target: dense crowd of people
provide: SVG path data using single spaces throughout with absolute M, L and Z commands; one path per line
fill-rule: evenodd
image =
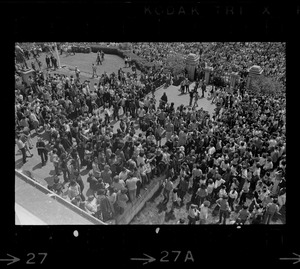
M 225 71 L 232 72 L 232 71 L 236 72 L 245 73 L 247 69 L 254 65 L 258 65 L 264 70 L 264 74 L 269 77 L 273 77 L 285 85 L 286 81 L 286 64 L 285 49 L 286 51 L 285 43 L 267 42 L 234 42 L 230 43 L 216 43 L 203 53 L 202 58 L 203 61 L 207 62 L 207 65 L 212 66 L 221 73 Z
M 238 211 L 237 223 L 269 223 L 285 202 L 285 191 L 286 105 L 284 93 L 271 97 L 245 91 L 244 89 L 231 91 L 226 88 L 213 87 L 213 100 L 218 106 L 213 116 L 196 105 L 174 107 L 174 103 L 170 103 L 165 93 L 161 99 L 160 104 L 156 104 L 153 81 L 158 78 L 144 74 L 139 78 L 136 72 L 126 73 L 120 69 L 117 74 L 102 74 L 97 84 L 91 86 L 89 81 L 80 81 L 80 76 L 53 74 L 37 71 L 28 88 L 16 89 L 15 108 L 16 140 L 25 164 L 27 154 L 33 146 L 31 138 L 32 129 L 39 135 L 42 127 L 47 135 L 48 145 L 39 139 L 37 146 L 43 165 L 47 162 L 47 146 L 51 150 L 50 157 L 55 173 L 54 185 L 49 187 L 59 194 L 63 193 L 64 188 L 68 188 L 68 196 L 72 203 L 105 222 L 123 213 L 128 203 L 134 203 L 140 195 L 142 189 L 146 189 L 154 177 L 165 176 L 163 196 L 166 204 L 172 199 L 172 211 L 176 207 L 182 207 L 185 195 L 191 194 L 188 212 L 189 224 L 206 223 L 208 208 L 214 206 L 213 214 L 219 214 L 219 222 L 224 224 L 231 211 Z M 220 58 L 225 57 L 224 62 L 239 65 L 241 61 L 234 61 L 241 58 L 249 60 L 253 49 L 255 57 L 263 61 L 265 55 L 270 55 L 275 67 L 269 66 L 275 76 L 285 75 L 282 45 L 259 45 L 264 43 L 251 43 L 237 47 L 233 44 L 229 44 L 226 50 L 216 43 L 212 54 L 210 49 L 203 58 L 224 67 Z M 152 45 L 150 51 L 143 45 L 132 44 L 135 50 L 140 49 L 146 58 L 161 59 L 170 48 L 171 44 L 160 44 L 156 47 Z M 85 167 L 89 172 L 88 182 L 91 191 L 88 195 L 83 193 L 84 186 L 80 173 Z M 191 96 L 201 90 L 205 92 L 207 85 L 198 78 L 195 88 L 191 89 L 187 86 L 187 91 Z M 121 121 L 118 130 L 114 131 L 113 126 L 116 121 Z M 242 52 L 235 57 L 231 52 L 232 49 Z M 184 50 L 185 44 L 177 45 Z M 270 54 L 264 52 L 270 48 Z
M 174 52 L 180 55 L 186 56 L 190 53 L 198 54 L 200 56 L 201 62 L 205 62 L 207 66 L 212 66 L 214 69 L 214 73 L 222 76 L 224 73 L 239 72 L 240 74 L 247 73 L 247 69 L 254 65 L 258 65 L 262 67 L 266 76 L 273 77 L 285 85 L 286 81 L 285 44 L 276 42 L 229 42 L 201 43 L 192 42 L 190 43 L 154 43 L 133 43 L 133 50 L 137 55 L 146 59 L 150 62 L 161 63 L 159 64 L 164 65 L 169 56 Z

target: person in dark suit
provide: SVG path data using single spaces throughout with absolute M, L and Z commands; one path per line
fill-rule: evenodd
M 190 85 L 188 78 L 185 78 L 185 89 L 186 93 L 187 93 L 191 92 L 189 90 L 189 83 Z
M 47 67 L 48 68 L 52 67 L 50 65 L 50 59 L 48 55 L 46 55 L 46 59 L 45 59 Z
M 58 69 L 57 59 L 55 57 L 53 58 L 54 70 Z
M 97 65 L 101 64 L 102 65 L 101 59 L 101 55 L 99 51 L 97 53 L 96 63 Z
M 42 163 L 42 166 L 44 166 L 48 160 L 48 158 L 46 146 L 44 142 L 43 142 L 41 138 L 38 138 L 38 143 L 37 141 L 36 147 L 38 151 L 39 156 L 40 155 Z
M 202 91 L 202 98 L 204 98 L 204 92 L 206 92 L 206 86 L 204 80 L 201 87 Z
M 51 64 L 52 65 L 50 66 L 55 67 L 54 63 L 54 59 L 55 59 L 53 55 L 52 54 L 50 58 Z

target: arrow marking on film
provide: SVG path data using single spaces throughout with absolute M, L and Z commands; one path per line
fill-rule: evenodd
M 148 257 L 146 258 L 131 258 L 131 260 L 136 260 L 147 261 L 142 264 L 144 265 L 148 263 L 150 263 L 156 260 L 156 259 L 144 253 L 142 254 Z
M 292 264 L 296 264 L 300 262 L 300 255 L 295 253 L 293 253 L 294 255 L 298 257 L 298 258 L 293 257 L 295 258 L 280 258 L 280 260 L 294 260 L 296 261 Z
M 9 261 L 11 262 L 7 264 L 7 266 L 16 262 L 20 261 L 20 259 L 9 254 L 6 255 L 11 257 L 11 259 L 0 259 L 0 261 Z

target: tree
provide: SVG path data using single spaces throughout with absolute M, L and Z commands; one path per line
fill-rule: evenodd
M 266 76 L 262 75 L 254 80 L 253 78 L 249 86 L 249 90 L 253 92 L 258 94 L 271 95 L 275 95 L 284 91 L 284 88 L 282 84 L 274 79 L 275 78 L 268 77 L 264 77 Z
M 172 54 L 167 57 L 165 65 L 165 69 L 169 70 L 174 76 L 179 74 L 183 72 L 185 68 L 184 58 L 181 56 L 177 54 Z
M 132 46 L 130 43 L 123 43 L 119 44 L 118 48 L 119 46 L 119 49 L 124 50 L 131 50 Z

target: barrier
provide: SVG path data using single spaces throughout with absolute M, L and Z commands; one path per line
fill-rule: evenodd
M 141 198 L 136 200 L 135 203 L 129 205 L 121 216 L 117 217 L 116 222 L 118 224 L 129 224 L 132 220 L 139 212 L 144 206 L 147 201 L 151 199 L 154 194 L 159 188 L 162 183 L 165 176 L 161 176 L 161 177 L 153 179 L 149 186 L 147 187 L 147 191 L 144 192 L 142 197 Z
M 166 81 L 165 78 L 160 78 L 156 80 L 153 83 L 155 89 L 155 92 L 159 87 L 163 86 Z M 150 83 L 145 86 L 145 90 L 146 94 L 149 94 L 151 91 L 151 85 L 152 83 Z

